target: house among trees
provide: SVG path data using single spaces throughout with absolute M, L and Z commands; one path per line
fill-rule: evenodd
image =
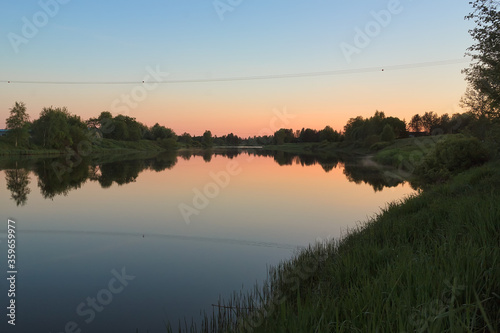
M 8 130 L 4 129 L 0 129 L 0 137 L 6 136 L 8 132 Z

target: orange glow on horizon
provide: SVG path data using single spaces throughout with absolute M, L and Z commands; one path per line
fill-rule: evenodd
M 464 112 L 458 106 L 459 99 L 467 87 L 459 66 L 449 66 L 441 69 L 442 74 L 438 79 L 432 67 L 417 70 L 376 73 L 338 77 L 327 77 L 303 80 L 222 84 L 163 86 L 150 93 L 144 101 L 134 103 L 129 108 L 121 99 L 134 87 L 124 86 L 111 86 L 98 90 L 91 86 L 59 87 L 39 85 L 8 85 L 0 94 L 0 128 L 4 128 L 8 111 L 17 100 L 26 103 L 31 119 L 36 119 L 44 106 L 66 106 L 71 113 L 81 116 L 84 120 L 98 115 L 103 111 L 128 115 L 149 126 L 157 123 L 171 128 L 179 135 L 185 132 L 198 136 L 208 129 L 213 135 L 220 136 L 232 133 L 242 137 L 247 137 L 266 133 L 270 135 L 280 128 L 291 128 L 298 131 L 302 128 L 322 129 L 327 125 L 340 132 L 348 120 L 357 116 L 370 117 L 378 110 L 388 115 L 408 120 L 416 113 L 422 114 L 431 110 L 438 114 Z M 293 118 L 273 122 L 275 110 L 286 110 Z

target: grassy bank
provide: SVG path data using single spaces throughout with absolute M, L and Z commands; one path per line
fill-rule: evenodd
M 159 146 L 157 142 L 148 140 L 132 141 L 120 141 L 109 139 L 103 139 L 91 146 L 87 145 L 82 146 L 85 153 L 89 152 L 90 154 L 111 153 L 126 153 L 142 151 L 155 152 L 165 151 L 165 149 Z M 21 155 L 57 155 L 66 154 L 67 150 L 47 149 L 39 146 L 33 145 L 26 147 L 16 147 L 11 143 L 3 138 L 0 142 L 0 155 L 14 155 L 12 156 Z
M 301 143 L 288 143 L 281 145 L 272 145 L 264 146 L 265 149 L 300 154 L 315 154 L 319 153 L 326 154 L 341 154 L 373 156 L 376 162 L 389 166 L 398 167 L 402 160 L 419 159 L 433 148 L 435 144 L 452 135 L 441 135 L 439 136 L 428 136 L 413 138 L 398 139 L 393 142 L 380 142 L 369 147 L 364 146 L 358 142 L 343 142 Z
M 435 147 L 436 143 L 441 142 L 448 137 L 451 137 L 455 135 L 442 135 L 438 136 L 427 136 L 415 138 L 398 139 L 392 143 L 381 146 L 381 149 L 377 150 L 371 150 L 375 161 L 381 164 L 394 167 L 396 168 L 401 167 L 408 169 L 408 163 L 417 164 L 421 162 L 424 156 L 428 153 Z
M 271 270 L 265 286 L 248 295 L 239 295 L 229 302 L 230 309 L 223 308 L 202 331 L 287 332 L 499 332 L 500 325 L 500 162 L 497 160 L 457 175 L 445 184 L 435 186 L 417 195 L 389 205 L 380 214 L 339 241 L 330 242 L 303 251 L 296 257 Z M 238 321 L 237 330 L 233 324 Z

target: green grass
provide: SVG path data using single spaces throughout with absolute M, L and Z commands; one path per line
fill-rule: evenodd
M 143 151 L 158 152 L 166 150 L 159 146 L 157 142 L 148 140 L 132 141 L 120 141 L 109 139 L 102 139 L 93 145 L 90 154 L 101 153 L 116 153 L 138 151 Z M 47 149 L 34 145 L 30 145 L 27 147 L 21 147 L 17 148 L 11 143 L 2 137 L 0 140 L 0 155 L 56 155 L 65 154 L 67 150 Z M 88 149 L 86 145 L 85 147 L 86 151 Z
M 93 151 L 97 152 L 101 151 L 120 150 L 125 150 L 148 151 L 164 151 L 164 149 L 159 146 L 156 142 L 148 140 L 132 141 L 120 141 L 109 139 L 103 139 L 99 143 L 93 146 Z
M 29 147 L 15 147 L 15 145 L 11 143 L 5 138 L 1 137 L 0 140 L 0 156 L 11 155 L 56 155 L 61 153 L 57 150 L 51 149 L 41 149 L 38 147 L 33 146 Z
M 441 141 L 449 135 L 443 135 L 441 136 L 427 136 L 416 138 L 397 139 L 393 142 L 380 142 L 368 148 L 359 142 L 339 142 L 331 143 L 327 142 L 315 143 L 288 143 L 281 145 L 272 145 L 264 146 L 265 149 L 301 154 L 334 153 L 357 155 L 372 155 L 375 161 L 381 164 L 394 167 L 400 167 L 407 168 L 407 164 L 411 161 L 411 163 L 417 162 L 430 151 L 434 147 L 436 143 Z
M 435 186 L 419 194 L 388 205 L 382 212 L 364 225 L 352 230 L 341 240 L 327 242 L 306 249 L 292 259 L 270 270 L 266 284 L 247 295 L 236 295 L 227 303 L 232 309 L 222 309 L 206 322 L 202 332 L 238 331 L 247 332 L 498 332 L 500 327 L 500 163 L 498 160 L 459 174 L 445 184 Z
M 381 164 L 401 169 L 407 171 L 413 172 L 414 168 L 423 161 L 423 157 L 427 155 L 435 146 L 437 142 L 443 141 L 448 136 L 444 135 L 442 136 L 427 136 L 416 138 L 398 139 L 392 144 L 374 153 L 374 160 Z

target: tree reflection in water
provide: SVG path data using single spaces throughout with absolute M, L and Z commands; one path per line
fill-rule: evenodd
M 153 156 L 145 157 L 140 155 L 123 157 L 113 156 L 83 159 L 80 163 L 63 173 L 57 174 L 53 164 L 64 163 L 63 159 L 25 159 L 14 161 L 0 161 L 0 170 L 5 170 L 7 189 L 11 192 L 11 196 L 18 206 L 25 205 L 30 191 L 29 185 L 30 183 L 29 172 L 32 171 L 38 179 L 37 183 L 43 197 L 47 199 L 52 199 L 59 195 L 67 195 L 72 190 L 79 188 L 88 181 L 99 183 L 102 188 L 108 188 L 115 184 L 120 186 L 136 181 L 142 171 L 149 170 L 159 172 L 173 168 L 176 164 L 179 157 L 186 161 L 195 156 L 202 157 L 205 162 L 209 163 L 215 155 L 231 159 L 243 154 L 273 158 L 275 162 L 281 166 L 297 164 L 306 167 L 320 165 L 326 173 L 336 168 L 343 167 L 343 172 L 348 180 L 357 184 L 363 183 L 371 185 L 376 192 L 388 187 L 395 187 L 401 184 L 404 180 L 397 177 L 392 177 L 390 172 L 383 168 L 358 157 L 328 154 L 302 154 L 271 151 L 260 149 L 213 149 L 208 150 L 184 150 L 177 152 L 166 152 Z
M 24 206 L 27 202 L 28 195 L 31 191 L 28 186 L 30 183 L 29 170 L 16 168 L 16 169 L 5 170 L 7 188 L 11 193 L 11 198 L 15 201 L 17 206 Z

